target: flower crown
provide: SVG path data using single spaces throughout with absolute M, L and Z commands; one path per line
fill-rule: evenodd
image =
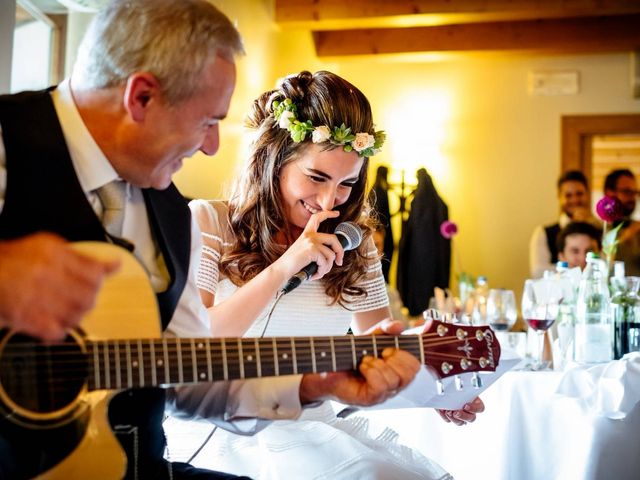
M 325 125 L 314 127 L 310 120 L 300 121 L 297 117 L 297 108 L 290 98 L 286 98 L 281 102 L 275 100 L 272 104 L 274 116 L 280 127 L 289 131 L 291 139 L 297 143 L 303 142 L 309 132 L 313 143 L 321 143 L 327 141 L 335 145 L 342 145 L 345 152 L 355 151 L 360 157 L 369 157 L 379 153 L 386 138 L 385 131 L 376 131 L 373 135 L 363 132 L 352 134 L 350 128 L 343 123 L 338 127 L 331 128 Z

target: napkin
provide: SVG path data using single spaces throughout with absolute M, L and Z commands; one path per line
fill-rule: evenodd
M 620 419 L 625 418 L 640 400 L 640 352 L 633 352 L 625 355 L 622 359 L 590 367 L 576 366 L 566 371 L 561 380 L 556 393 L 571 398 L 575 398 L 581 405 L 584 411 L 596 415 L 601 415 L 613 419 Z

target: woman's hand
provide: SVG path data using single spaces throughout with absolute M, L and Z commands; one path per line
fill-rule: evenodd
M 474 422 L 477 414 L 484 411 L 484 404 L 480 398 L 477 396 L 474 400 L 464 405 L 462 409 L 458 410 L 436 410 L 447 423 L 451 422 L 459 426 Z
M 319 233 L 318 230 L 321 223 L 329 218 L 335 218 L 339 216 L 339 211 L 322 211 L 312 215 L 304 229 L 298 238 L 271 267 L 281 271 L 284 278 L 289 278 L 314 261 L 318 267 L 316 273 L 309 279 L 314 280 L 321 278 L 330 271 L 334 264 L 342 265 L 344 255 L 344 251 L 336 235 L 328 233 Z

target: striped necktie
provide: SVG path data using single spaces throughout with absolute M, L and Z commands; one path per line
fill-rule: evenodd
M 125 195 L 125 189 L 126 185 L 124 181 L 120 180 L 114 180 L 96 190 L 96 193 L 100 200 L 103 206 L 103 213 L 101 221 L 106 231 L 111 235 L 117 237 L 121 237 L 124 217 Z

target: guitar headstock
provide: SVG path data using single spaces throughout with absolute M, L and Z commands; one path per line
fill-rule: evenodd
M 500 359 L 500 346 L 492 329 L 486 325 L 480 325 L 474 326 L 455 323 L 447 323 L 437 320 L 427 320 L 421 333 L 425 356 L 425 363 L 429 366 L 442 378 L 469 372 L 488 371 L 495 371 Z

